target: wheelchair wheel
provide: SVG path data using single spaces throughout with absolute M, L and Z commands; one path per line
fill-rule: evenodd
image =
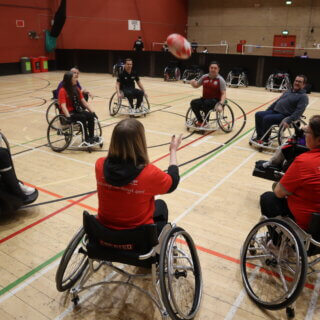
M 82 247 L 82 243 L 84 238 L 85 233 L 83 226 L 75 235 L 72 239 L 65 251 L 61 259 L 56 275 L 56 286 L 58 291 L 62 292 L 71 288 L 79 279 L 83 273 L 88 264 L 88 258 L 85 251 Z
M 278 135 L 277 139 L 278 139 L 279 146 L 280 146 L 287 142 L 289 138 L 293 135 L 295 131 L 293 127 L 284 128 L 283 126 L 279 126 Z M 300 125 L 306 126 L 307 124 L 304 120 L 300 119 L 301 120 L 297 121 L 294 125 L 302 126 Z M 300 124 L 298 125 L 297 123 L 300 122 Z
M 0 132 L 0 147 L 8 149 L 9 153 L 10 151 L 10 146 L 8 141 L 5 136 L 5 135 Z
M 94 136 L 96 136 L 101 137 L 102 135 L 102 128 L 100 123 L 95 117 L 95 123 Z
M 186 114 L 185 119 L 185 124 L 187 128 L 188 132 L 190 128 L 190 127 L 194 125 L 196 121 L 196 117 L 191 107 L 192 106 L 190 106 Z
M 109 104 L 109 112 L 111 116 L 115 116 L 118 112 L 121 106 L 121 97 L 118 101 L 116 92 L 115 92 L 110 99 Z
M 251 299 L 259 306 L 271 310 L 278 310 L 290 305 L 297 299 L 303 288 L 306 279 L 307 267 L 307 257 L 302 242 L 292 227 L 283 221 L 278 219 L 268 219 L 257 224 L 250 232 L 243 245 L 240 264 L 242 278 L 246 291 Z
M 221 112 L 216 111 L 217 119 L 218 124 L 221 129 L 222 130 L 227 133 L 232 131 L 234 124 L 234 114 L 231 108 L 228 104 L 224 104 L 223 107 L 223 111 Z
M 174 70 L 174 74 L 175 80 L 179 81 L 181 78 L 181 72 L 179 68 L 177 66 Z
M 193 319 L 198 311 L 200 305 L 202 293 L 202 280 L 200 263 L 195 246 L 191 237 L 186 231 L 179 227 L 173 227 L 167 234 L 162 244 L 159 263 L 160 289 L 163 302 L 171 318 L 175 320 L 188 319 Z
M 47 137 L 48 143 L 50 147 L 53 151 L 60 152 L 66 149 L 70 144 L 72 140 L 73 134 L 73 129 L 72 124 L 68 124 L 66 117 L 63 115 L 59 115 L 54 118 L 53 118 L 48 127 L 47 132 Z
M 58 103 L 55 99 L 48 107 L 46 111 L 46 118 L 48 125 L 52 120 L 53 118 L 60 114 L 59 109 Z

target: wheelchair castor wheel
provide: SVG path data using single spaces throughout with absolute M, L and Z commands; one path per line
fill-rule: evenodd
M 290 307 L 287 307 L 286 310 L 286 314 L 288 319 L 293 319 L 295 316 L 295 312 L 294 308 Z

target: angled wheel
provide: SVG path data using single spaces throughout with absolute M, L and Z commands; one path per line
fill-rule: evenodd
M 9 153 L 10 151 L 10 147 L 9 143 L 4 134 L 0 132 L 0 147 L 8 149 Z
M 170 79 L 169 72 L 169 67 L 165 67 L 164 72 L 164 81 L 168 81 Z
M 60 152 L 66 149 L 70 144 L 72 140 L 73 134 L 73 129 L 72 124 L 68 123 L 66 117 L 63 115 L 59 115 L 54 118 L 53 118 L 48 127 L 47 132 L 47 137 L 48 143 L 50 147 L 53 151 Z
M 101 137 L 102 135 L 102 128 L 100 123 L 95 117 L 95 123 L 94 136 L 96 136 Z
M 292 304 L 297 299 L 303 288 L 306 279 L 307 267 L 307 256 L 302 243 L 297 234 L 290 225 L 278 219 L 267 219 L 257 224 L 250 232 L 246 239 L 242 248 L 240 265 L 242 278 L 246 291 L 251 299 L 259 306 L 267 309 L 274 310 L 281 309 Z
M 54 100 L 48 107 L 46 111 L 46 118 L 48 125 L 52 120 L 53 118 L 60 114 L 59 110 L 59 106 L 57 100 Z
M 143 98 L 143 102 L 142 100 L 141 106 L 143 109 L 148 111 L 149 113 L 150 109 L 150 105 L 147 97 L 144 95 Z
M 187 111 L 185 118 L 185 124 L 187 128 L 189 128 L 195 125 L 195 124 L 197 120 L 195 115 L 191 107 L 191 105 Z
M 221 107 L 223 108 L 222 112 L 220 112 L 216 111 L 217 120 L 218 124 L 221 129 L 222 130 L 227 133 L 232 131 L 234 124 L 234 114 L 231 108 L 228 104 L 225 104 Z
M 279 146 L 282 145 L 287 142 L 288 139 L 293 135 L 295 131 L 294 126 L 301 127 L 301 125 L 305 126 L 307 125 L 305 121 L 302 119 L 299 120 L 295 122 L 291 124 L 293 125 L 285 129 L 283 126 L 279 126 L 278 135 L 278 140 Z
M 118 112 L 121 106 L 121 98 L 117 99 L 117 95 L 116 92 L 115 92 L 110 99 L 109 104 L 109 112 L 111 116 L 115 116 Z
M 174 70 L 174 72 L 175 80 L 179 81 L 181 78 L 181 72 L 179 67 L 176 67 Z
M 191 237 L 185 230 L 179 227 L 175 227 L 167 233 L 161 247 L 159 265 L 160 287 L 162 299 L 167 311 L 172 319 L 177 320 L 194 318 L 200 306 L 202 291 L 202 279 L 200 263 L 195 246 Z
M 61 259 L 56 275 L 56 284 L 57 290 L 61 292 L 70 289 L 78 281 L 85 269 L 88 265 L 88 258 L 85 249 L 83 248 L 83 244 L 85 233 L 83 227 L 75 234 L 65 251 Z

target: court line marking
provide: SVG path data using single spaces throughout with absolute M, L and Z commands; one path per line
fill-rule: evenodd
M 230 309 L 224 320 L 229 320 L 233 319 L 233 318 L 242 302 L 246 295 L 246 291 L 244 287 L 240 292 L 237 298 Z M 259 268 L 255 267 L 255 268 L 254 272 L 250 275 L 249 279 L 249 283 L 250 282 L 254 279 L 258 272 Z M 247 310 L 244 311 L 248 312 Z
M 319 296 L 320 288 L 320 272 L 317 276 L 317 279 L 315 285 L 309 305 L 307 313 L 305 317 L 305 320 L 311 320 L 313 317 L 314 312 L 317 306 L 317 301 Z
M 227 180 L 245 164 L 254 156 L 258 153 L 256 151 L 251 154 L 245 159 L 236 167 L 225 176 L 215 185 L 211 188 L 201 197 L 195 202 L 186 210 L 181 214 L 174 220 L 175 223 L 179 221 L 186 216 L 200 203 L 205 199 L 214 191 L 219 187 Z

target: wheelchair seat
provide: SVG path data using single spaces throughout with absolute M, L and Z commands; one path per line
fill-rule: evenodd
M 151 257 L 145 260 L 139 260 L 140 256 L 148 253 L 152 248 L 158 244 L 157 227 L 155 224 L 140 226 L 134 229 L 116 230 L 110 229 L 102 225 L 95 216 L 91 215 L 87 212 L 84 212 L 83 219 L 83 223 L 84 229 L 88 237 L 87 249 L 88 257 L 92 259 L 105 260 L 112 262 L 118 262 L 143 267 L 150 268 L 152 263 L 155 262 L 155 257 Z

